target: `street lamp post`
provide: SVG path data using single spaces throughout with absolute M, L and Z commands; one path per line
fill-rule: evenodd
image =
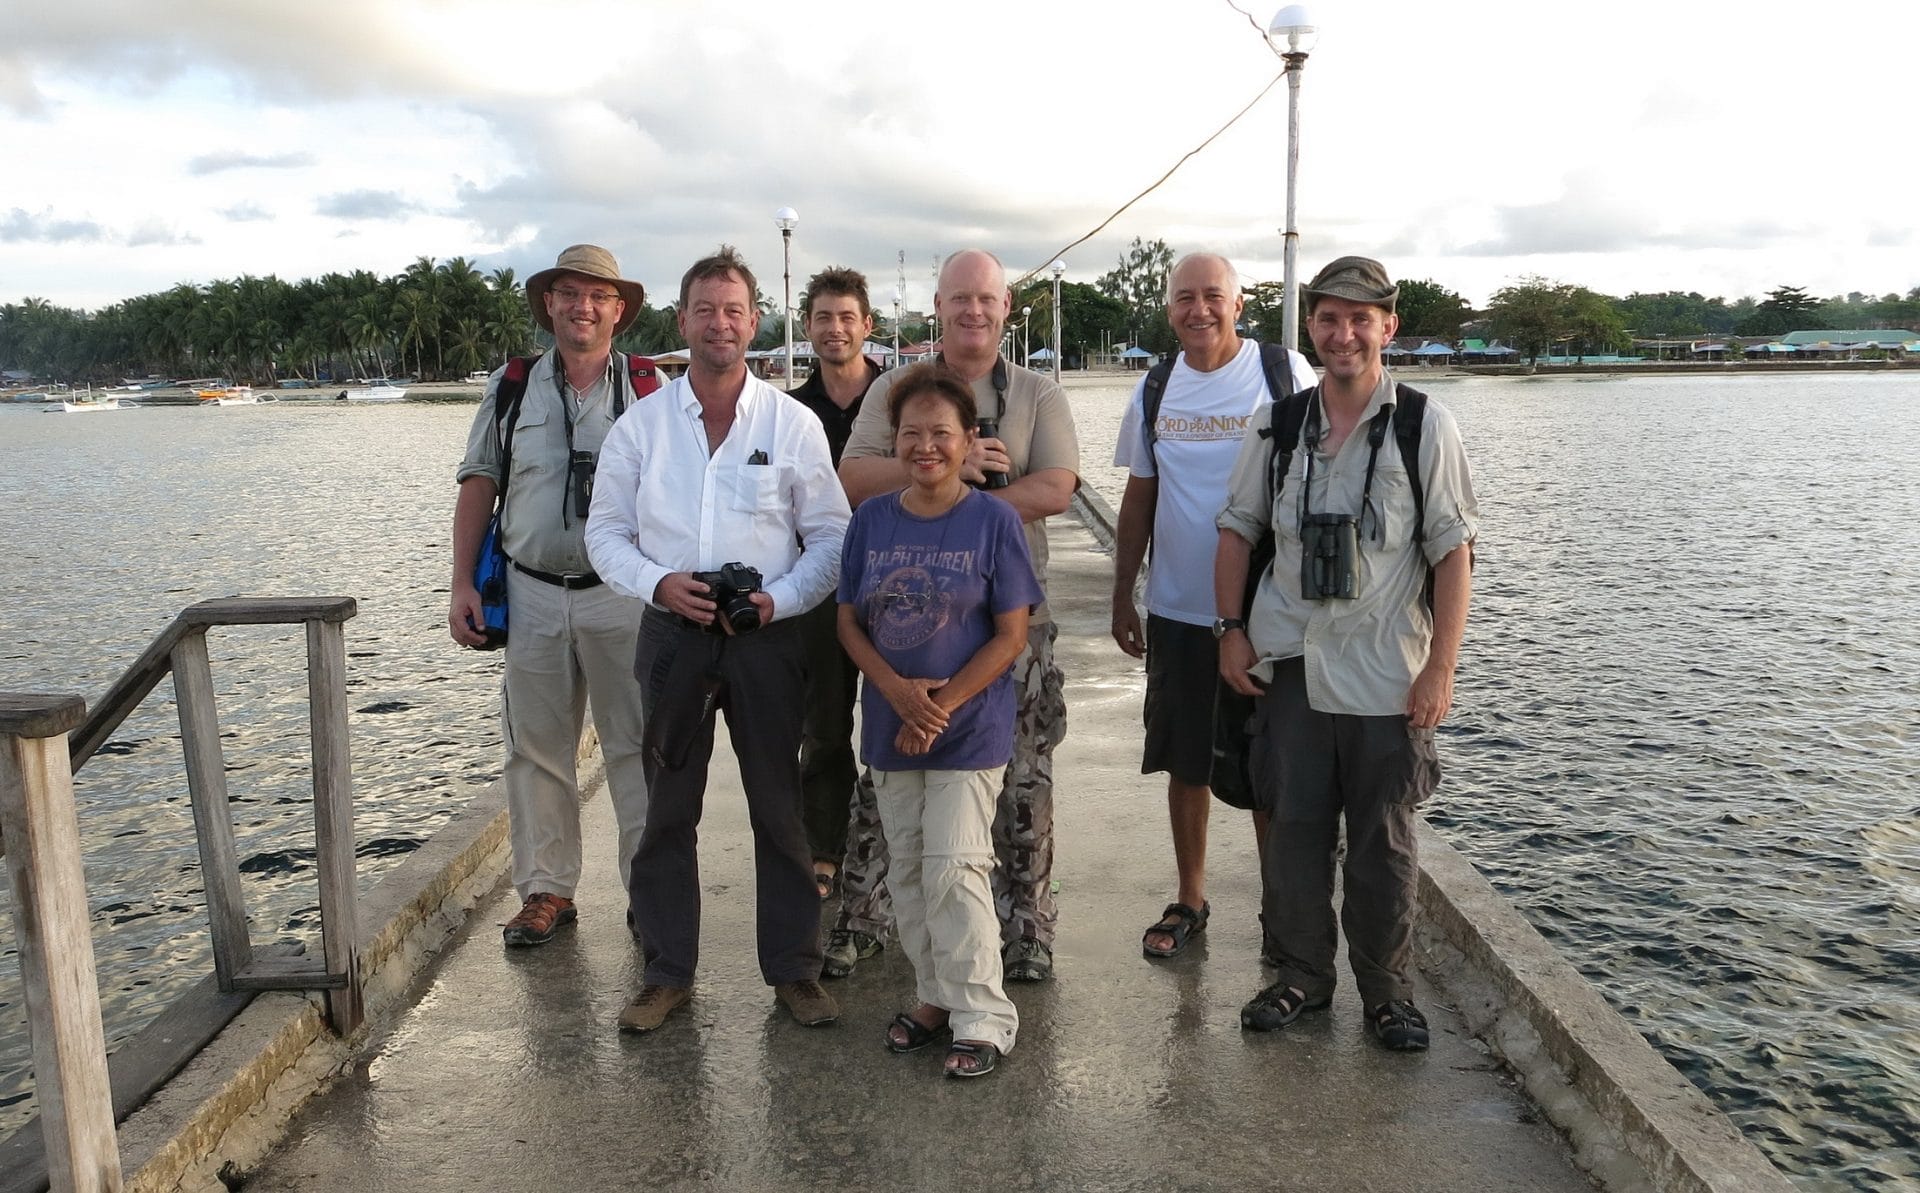
M 900 324 L 902 315 L 903 295 L 903 288 L 897 284 L 894 296 L 893 349 L 893 366 L 897 367 L 900 363 Z
M 780 229 L 783 241 L 783 321 L 785 345 L 784 370 L 784 386 L 790 390 L 793 386 L 793 339 L 791 323 L 792 310 L 791 297 L 791 235 L 798 221 L 797 211 L 790 207 L 783 207 L 774 214 L 775 222 Z
M 1057 259 L 1050 268 L 1052 279 L 1053 325 L 1052 368 L 1054 380 L 1057 386 L 1061 380 L 1061 355 L 1063 347 L 1061 296 L 1061 283 L 1066 267 L 1063 260 Z
M 1285 227 L 1283 231 L 1283 344 L 1288 350 L 1298 347 L 1299 310 L 1297 272 L 1296 182 L 1299 151 L 1299 95 L 1302 71 L 1318 34 L 1305 5 L 1293 4 L 1281 8 L 1275 15 L 1267 31 L 1270 41 L 1285 38 L 1285 48 L 1282 52 L 1289 89 Z
M 1030 366 L 1028 330 L 1031 311 L 1031 306 L 1023 306 L 1022 311 L 1021 334 L 1021 362 L 1023 367 Z

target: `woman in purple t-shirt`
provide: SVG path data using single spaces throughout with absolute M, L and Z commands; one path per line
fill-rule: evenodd
M 893 1018 L 886 1041 L 893 1052 L 914 1052 L 951 1032 L 945 1071 L 951 1077 L 985 1076 L 1014 1044 L 1018 1013 L 1004 993 L 998 923 L 989 882 L 994 860 L 991 827 L 1003 772 L 1012 754 L 1016 694 L 1009 668 L 1025 646 L 1030 609 L 1042 599 L 1017 513 L 1006 503 L 967 486 L 961 472 L 975 441 L 976 410 L 970 387 L 937 365 L 922 365 L 905 372 L 888 394 L 895 453 L 912 478 L 904 492 L 868 499 L 855 511 L 843 544 L 838 617 L 839 639 L 863 675 L 861 758 L 870 767 L 891 862 L 889 876 L 902 946 L 915 967 L 918 1006 Z

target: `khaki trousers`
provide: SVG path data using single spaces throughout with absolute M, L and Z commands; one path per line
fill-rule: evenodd
M 640 758 L 643 723 L 639 688 L 630 670 L 644 602 L 619 595 L 606 586 L 570 591 L 508 569 L 511 618 L 505 657 L 502 704 L 506 757 L 502 773 L 510 819 L 513 883 L 522 900 L 541 891 L 572 899 L 580 879 L 582 853 L 576 759 L 586 709 L 590 704 L 606 767 L 607 784 L 619 831 L 618 862 L 624 887 L 645 819 L 649 793 Z
M 991 828 L 1003 768 L 978 771 L 873 771 L 872 776 L 891 861 L 889 876 L 901 944 L 915 970 L 917 998 L 922 1002 L 948 1010 L 954 1039 L 990 1042 L 1004 1054 L 1013 1048 L 1018 1026 L 1017 1010 L 1004 993 L 999 924 L 990 881 L 995 859 Z

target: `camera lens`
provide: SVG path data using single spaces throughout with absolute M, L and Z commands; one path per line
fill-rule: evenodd
M 759 628 L 761 623 L 757 608 L 746 598 L 742 596 L 736 605 L 729 607 L 726 613 L 730 624 L 736 633 L 745 633 Z
M 980 488 L 993 490 L 1005 488 L 1011 481 L 1008 473 L 1001 471 L 991 471 L 983 469 L 983 480 Z M 996 419 L 980 417 L 977 421 L 977 437 L 983 438 L 999 439 L 999 432 Z

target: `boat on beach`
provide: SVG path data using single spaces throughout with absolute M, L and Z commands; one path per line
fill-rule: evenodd
M 337 399 L 353 402 L 370 402 L 385 403 L 404 401 L 408 392 L 405 386 L 397 385 L 387 378 L 373 378 L 362 386 L 341 391 Z
M 249 405 L 258 404 L 259 400 L 250 385 L 241 385 L 195 391 L 202 407 Z

